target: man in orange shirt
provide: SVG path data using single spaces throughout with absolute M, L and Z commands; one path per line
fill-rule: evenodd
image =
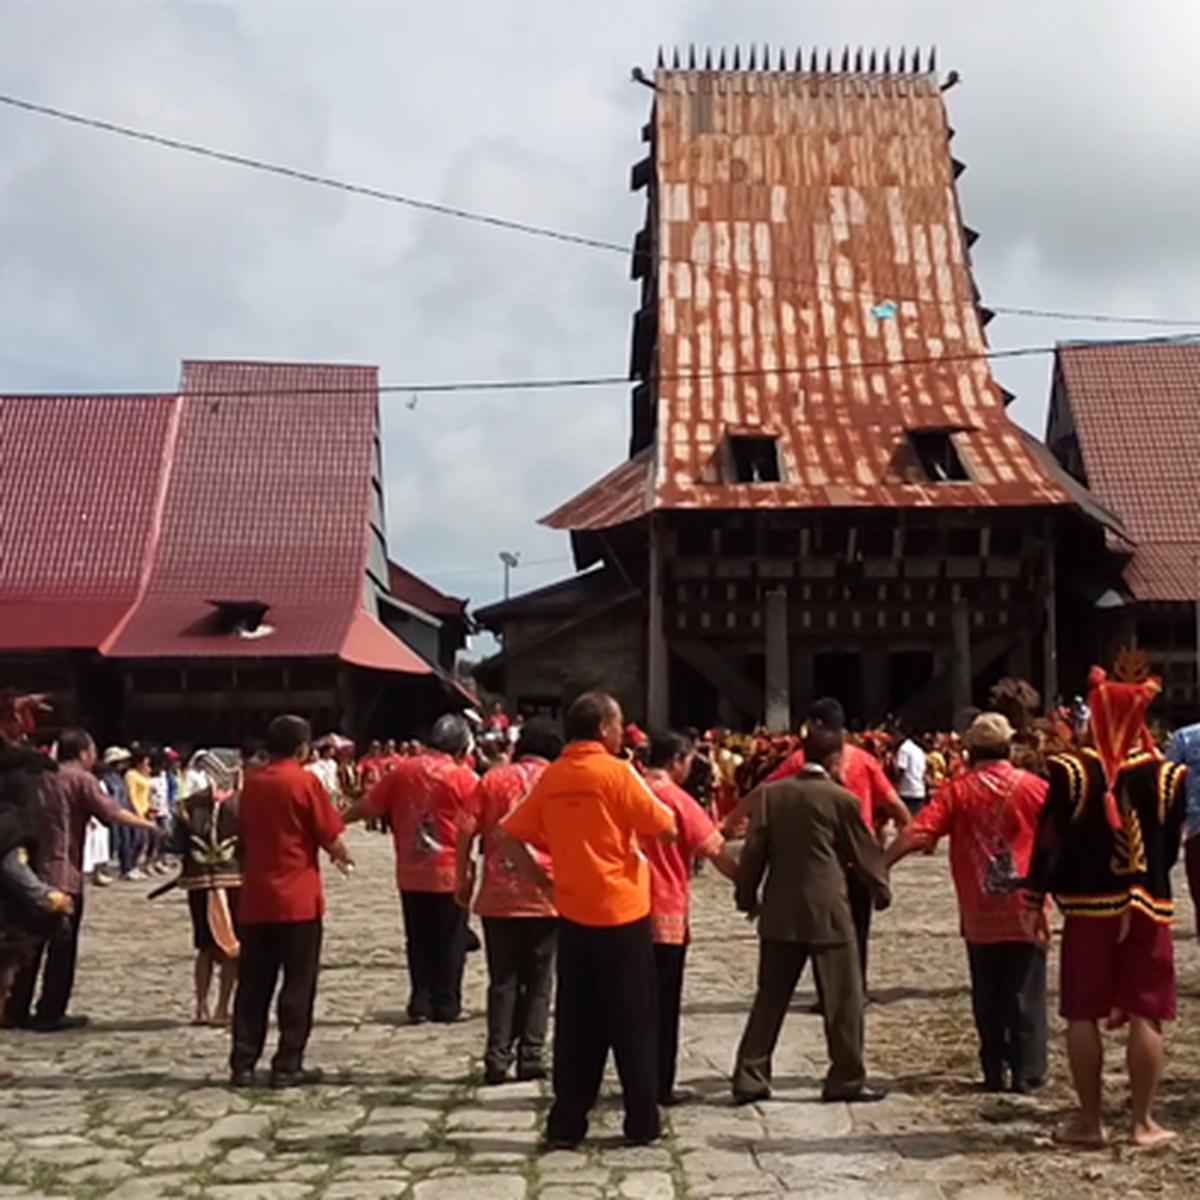
M 461 1014 L 461 987 L 468 938 L 466 914 L 456 901 L 456 845 L 459 829 L 477 807 L 478 777 L 463 763 L 471 749 L 471 731 L 464 717 L 447 713 L 433 725 L 428 752 L 402 760 L 344 815 L 348 824 L 364 818 L 387 817 L 393 834 L 397 881 L 403 912 L 411 989 L 407 1012 L 410 1022 L 454 1023 Z
M 319 780 L 300 765 L 308 759 L 312 729 L 303 717 L 277 716 L 268 727 L 265 744 L 271 762 L 246 776 L 239 807 L 238 821 L 244 878 L 237 908 L 241 949 L 231 1057 L 231 1082 L 234 1087 L 254 1086 L 254 1069 L 265 1043 L 270 1005 L 282 970 L 283 982 L 278 1001 L 279 1045 L 272 1063 L 270 1082 L 273 1087 L 293 1087 L 321 1081 L 321 1072 L 303 1067 L 303 1056 L 311 1030 L 319 967 L 324 901 L 318 855 L 323 848 L 341 868 L 353 865 L 342 840 L 343 824 Z
M 566 713 L 565 731 L 569 744 L 560 759 L 548 766 L 529 796 L 501 823 L 515 857 L 534 876 L 542 874 L 523 843 L 528 842 L 549 853 L 553 866 L 555 903 L 560 915 L 553 1070 L 554 1102 L 547 1122 L 546 1145 L 552 1148 L 574 1148 L 586 1137 L 589 1112 L 598 1095 L 608 1051 L 613 1050 L 622 1087 L 626 1138 L 633 1144 L 649 1143 L 659 1137 L 655 976 L 648 864 L 639 849 L 638 836 L 675 838 L 676 818 L 654 795 L 630 764 L 621 760 L 623 717 L 619 704 L 608 694 L 592 692 L 579 696 Z

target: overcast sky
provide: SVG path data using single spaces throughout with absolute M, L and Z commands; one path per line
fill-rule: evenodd
M 0 0 L 0 91 L 415 196 L 627 242 L 641 221 L 643 197 L 627 190 L 649 94 L 628 80 L 632 65 L 651 67 L 658 44 L 938 45 L 940 69 L 957 68 L 963 83 L 948 93 L 965 219 L 983 235 L 974 250 L 977 283 L 991 303 L 1188 317 L 1200 311 L 1200 122 L 1200 4 L 1185 0 L 1019 2 L 799 0 L 719 2 L 348 2 L 125 3 Z M 493 231 L 155 149 L 0 108 L 0 390 L 173 389 L 183 356 L 376 362 L 386 382 L 622 373 L 636 294 L 625 257 Z M 383 422 L 391 552 L 443 588 L 485 603 L 501 591 L 500 549 L 523 554 L 514 583 L 521 591 L 570 572 L 568 536 L 539 528 L 535 520 L 616 464 L 627 451 L 628 389 L 473 397 L 384 398 Z M 988 330 L 995 347 L 1151 331 L 998 317 Z M 1019 396 L 1011 413 L 1040 434 L 1047 396 L 1048 359 L 997 364 L 997 377 Z

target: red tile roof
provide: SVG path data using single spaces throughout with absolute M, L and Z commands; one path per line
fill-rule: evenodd
M 136 597 L 165 460 L 164 449 L 177 402 L 175 397 L 67 397 L 0 395 L 0 648 L 95 647 Z
M 19 558 L 0 567 L 0 610 L 21 618 L 0 624 L 0 646 L 88 646 L 125 658 L 334 656 L 378 669 L 430 673 L 432 667 L 375 621 L 364 607 L 377 411 L 375 367 L 208 362 L 186 362 L 179 395 L 140 401 L 114 397 L 64 403 L 51 397 L 0 400 L 0 419 L 16 413 L 22 442 L 39 450 L 20 477 L 25 487 L 18 505 Z M 216 631 L 214 601 L 258 601 L 268 606 L 265 637 Z M 57 621 L 34 617 L 45 600 L 64 604 Z M 10 437 L 4 436 L 0 455 L 15 456 Z M 7 609 L 18 601 L 28 610 Z
M 435 617 L 466 618 L 467 600 L 445 594 L 400 564 L 388 561 L 389 588 L 390 594 L 405 603 Z
M 1078 344 L 1062 344 L 1057 352 L 1058 375 L 1074 426 L 1089 488 L 1104 505 L 1119 515 L 1137 549 L 1124 577 L 1135 597 L 1142 600 L 1194 600 L 1200 593 L 1200 507 L 1195 502 L 1195 464 L 1200 457 L 1200 344 Z
M 1004 397 L 980 353 L 986 348 L 956 192 L 945 108 L 933 73 L 660 70 L 655 75 L 654 168 L 658 401 L 651 506 L 660 508 L 1045 506 L 1068 503 L 1066 491 L 1047 475 L 1004 412 Z M 784 478 L 778 484 L 732 484 L 725 469 L 725 435 L 729 432 L 777 435 Z M 641 482 L 616 473 L 550 517 L 555 525 L 594 527 L 593 510 L 626 518 Z M 971 481 L 933 484 L 925 475 L 906 434 L 921 428 L 948 428 Z M 891 300 L 894 315 L 872 312 Z

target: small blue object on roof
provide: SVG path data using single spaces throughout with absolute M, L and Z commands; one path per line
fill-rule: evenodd
M 894 317 L 897 311 L 897 305 L 895 301 L 890 300 L 886 300 L 874 306 L 871 310 L 871 315 L 878 320 L 886 320 Z

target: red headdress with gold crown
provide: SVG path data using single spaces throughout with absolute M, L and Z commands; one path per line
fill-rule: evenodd
M 1113 788 L 1121 765 L 1135 747 L 1154 750 L 1153 738 L 1145 723 L 1147 709 L 1162 689 L 1160 680 L 1150 676 L 1143 656 L 1135 651 L 1122 651 L 1114 665 L 1118 680 L 1110 680 L 1102 668 L 1094 666 L 1090 671 L 1088 700 L 1093 741 L 1106 780 L 1105 816 L 1113 829 L 1120 829 L 1122 824 Z

